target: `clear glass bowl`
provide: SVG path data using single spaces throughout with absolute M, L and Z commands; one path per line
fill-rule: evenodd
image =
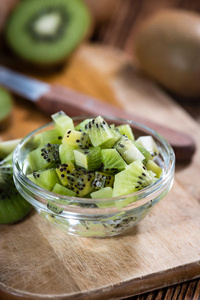
M 50 123 L 32 132 L 23 139 L 15 149 L 13 157 L 14 179 L 15 184 L 18 190 L 25 199 L 30 202 L 39 214 L 51 224 L 57 228 L 70 234 L 87 237 L 106 237 L 120 234 L 139 223 L 149 212 L 157 202 L 161 200 L 168 192 L 172 186 L 174 177 L 175 157 L 173 150 L 169 144 L 157 133 L 144 125 L 131 121 L 113 117 L 103 117 L 108 123 L 118 125 L 126 123 L 130 124 L 136 138 L 141 135 L 152 135 L 158 146 L 160 153 L 156 160 L 163 170 L 162 175 L 156 183 L 137 192 L 128 195 L 106 199 L 96 199 L 72 197 L 64 196 L 53 193 L 43 189 L 33 183 L 26 177 L 27 167 L 24 163 L 27 153 L 35 148 L 38 142 L 38 134 L 42 132 L 53 128 L 53 123 Z M 87 118 L 91 118 L 91 116 L 86 116 L 82 117 L 77 117 L 73 118 L 75 125 Z

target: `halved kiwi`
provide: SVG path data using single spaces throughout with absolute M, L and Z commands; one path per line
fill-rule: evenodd
M 5 39 L 12 50 L 21 58 L 32 63 L 42 65 L 53 65 L 64 60 L 80 43 L 87 35 L 91 27 L 91 17 L 86 5 L 80 0 L 22 0 L 9 17 L 5 31 Z
M 3 127 L 7 126 L 8 122 L 9 121 L 13 106 L 13 102 L 11 94 L 5 89 L 2 87 L 0 87 L 0 129 L 5 128 Z

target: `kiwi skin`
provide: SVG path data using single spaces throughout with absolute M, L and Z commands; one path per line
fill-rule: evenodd
M 200 44 L 200 16 L 196 13 L 178 9 L 168 9 L 158 12 L 143 23 L 135 37 L 135 54 L 142 69 L 155 80 L 172 93 L 185 97 L 198 97 L 200 94 L 200 80 L 199 76 L 200 62 L 199 54 Z

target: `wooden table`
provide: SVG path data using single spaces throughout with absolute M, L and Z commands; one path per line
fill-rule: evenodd
M 185 10 L 200 12 L 200 2 L 197 0 L 190 1 L 190 0 L 177 1 L 169 0 L 154 1 L 140 0 L 117 0 L 110 20 L 108 24 L 103 24 L 95 33 L 93 39 L 101 42 L 101 43 L 122 49 L 132 57 L 134 62 L 135 59 L 133 51 L 134 47 L 134 36 L 143 20 L 149 15 L 163 8 L 169 8 L 173 7 L 187 9 Z M 200 279 L 190 281 L 158 290 L 141 295 L 128 298 L 133 300 L 137 300 L 148 299 L 146 300 L 159 299 L 165 300 L 172 299 L 196 299 L 194 300 L 200 299 Z M 171 95 L 184 109 L 190 113 L 195 120 L 200 124 L 200 99 L 196 99 L 195 103 L 190 103 L 190 99 L 182 99 L 175 95 Z

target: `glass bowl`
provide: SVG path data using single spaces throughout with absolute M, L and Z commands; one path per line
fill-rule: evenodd
M 39 134 L 43 131 L 48 130 L 53 128 L 53 122 L 41 127 L 27 135 L 18 145 L 15 150 L 13 155 L 14 181 L 18 190 L 25 199 L 30 202 L 39 214 L 46 220 L 55 227 L 69 234 L 87 237 L 105 237 L 118 235 L 136 225 L 145 217 L 154 206 L 158 202 L 168 193 L 173 183 L 174 175 L 175 157 L 174 152 L 168 142 L 157 133 L 149 128 L 139 123 L 123 119 L 112 117 L 104 117 L 108 124 L 113 124 L 118 125 L 126 123 L 130 125 L 136 138 L 141 135 L 151 135 L 156 142 L 160 152 L 155 161 L 161 166 L 163 171 L 161 177 L 154 184 L 134 193 L 123 196 L 105 199 L 95 199 L 64 196 L 53 193 L 43 189 L 31 182 L 26 176 L 27 167 L 25 163 L 25 159 L 28 152 L 32 150 L 37 146 Z M 82 117 L 77 117 L 73 118 L 75 125 L 87 118 L 91 118 L 91 116 L 86 116 Z

